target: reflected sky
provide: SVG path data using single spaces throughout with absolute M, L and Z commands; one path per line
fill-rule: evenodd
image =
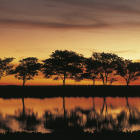
M 118 97 L 114 98 L 110 97 L 101 98 L 97 97 L 91 97 L 87 98 L 81 97 L 65 97 L 65 109 L 63 103 L 63 97 L 58 97 L 56 98 L 48 98 L 42 99 L 28 98 L 24 98 L 25 114 L 23 114 L 23 108 L 22 99 L 4 99 L 0 98 L 0 131 L 1 133 L 9 130 L 13 132 L 16 131 L 40 132 L 45 133 L 51 133 L 56 127 L 59 128 L 59 124 L 66 117 L 67 127 L 73 126 L 73 127 L 77 126 L 81 127 L 84 131 L 88 131 L 93 132 L 96 130 L 100 130 L 104 128 L 108 130 L 108 129 L 115 130 L 121 129 L 123 131 L 129 130 L 133 131 L 140 130 L 140 97 L 131 98 L 127 98 L 123 97 L 123 98 Z

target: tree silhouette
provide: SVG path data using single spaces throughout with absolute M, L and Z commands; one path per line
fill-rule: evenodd
M 110 77 L 109 82 L 112 86 L 112 82 L 119 81 L 115 78 L 111 78 Z
M 16 58 L 10 57 L 12 58 L 8 58 L 2 59 L 0 57 L 0 79 L 1 81 L 1 77 L 4 76 L 4 71 L 6 76 L 7 75 L 8 75 L 10 70 L 11 70 L 12 67 L 13 69 L 13 65 L 9 63 L 12 61 L 14 61 L 12 60 Z
M 64 119 L 66 119 L 66 115 L 65 104 L 65 97 L 63 95 L 63 105 L 64 115 Z
M 49 59 L 42 61 L 44 63 L 42 67 L 42 71 L 44 75 L 45 73 L 45 78 L 49 78 L 53 76 L 57 76 L 52 80 L 57 80 L 62 79 L 63 81 L 63 85 L 65 85 L 65 79 L 67 78 L 74 79 L 78 81 L 79 78 L 83 71 L 82 68 L 83 68 L 82 63 L 84 59 L 83 55 L 80 54 L 80 55 L 72 51 L 64 50 L 65 51 L 59 50 L 57 50 L 51 54 Z
M 24 118 L 25 116 L 25 108 L 24 101 L 24 97 L 22 97 L 23 110 L 22 115 Z
M 41 64 L 39 62 L 38 64 L 38 59 L 35 57 L 29 57 L 24 59 L 23 59 L 19 61 L 20 63 L 15 69 L 13 73 L 14 75 L 15 73 L 15 78 L 18 78 L 19 80 L 23 80 L 23 88 L 24 86 L 26 81 L 29 80 L 35 80 L 32 78 L 36 75 L 38 75 L 38 71 L 40 68 Z
M 119 75 L 124 78 L 127 84 L 127 87 L 131 81 L 133 81 L 137 80 L 140 75 L 140 63 L 136 62 L 133 63 L 132 60 L 123 60 L 125 61 L 120 61 L 122 62 L 118 63 L 117 69 L 116 67 L 117 72 L 116 75 Z
M 96 69 L 99 74 L 100 74 L 100 78 L 102 79 L 103 83 L 104 84 L 106 85 L 108 80 L 109 74 L 113 74 L 115 69 L 117 66 L 118 61 L 120 61 L 123 59 L 119 57 L 118 56 L 118 55 L 110 53 L 99 53 L 95 52 L 91 55 L 93 56 L 91 57 L 94 62 L 96 62 Z
M 19 61 L 20 63 L 13 71 L 12 69 L 10 73 L 13 74 L 15 74 L 15 78 L 18 78 L 19 80 L 23 80 L 23 88 L 24 88 L 25 82 L 28 80 L 35 80 L 32 78 L 36 75 L 38 75 L 38 70 L 40 70 L 41 65 L 42 64 L 38 63 L 38 59 L 35 57 L 28 57 Z M 24 97 L 22 97 L 23 109 L 23 117 L 25 114 L 25 110 L 24 101 Z M 24 91 L 24 89 L 22 90 Z
M 27 109 L 26 107 L 26 112 L 24 115 L 23 112 L 21 110 L 15 111 L 15 116 L 14 114 L 16 121 L 17 119 L 20 123 L 19 124 L 19 128 L 22 128 L 22 130 L 32 131 L 36 131 L 37 130 L 37 126 L 40 122 L 41 120 L 37 118 L 38 113 L 36 113 L 32 110 L 34 109 Z
M 93 81 L 93 85 L 95 85 L 95 80 L 97 77 L 100 71 L 99 70 L 99 65 L 98 61 L 95 61 L 91 58 L 85 58 L 84 64 L 85 68 L 85 72 L 80 76 L 82 76 L 81 79 L 85 79 L 84 78 L 88 79 L 92 79 Z

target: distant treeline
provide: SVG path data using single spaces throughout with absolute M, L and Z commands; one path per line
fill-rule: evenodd
M 91 56 L 92 57 L 87 58 L 85 57 L 81 54 L 77 54 L 76 52 L 65 50 L 64 51 L 60 50 L 55 50 L 50 56 L 50 58 L 43 60 L 42 63 L 39 63 L 37 58 L 35 57 L 28 57 L 18 61 L 21 63 L 15 68 L 12 67 L 15 66 L 11 64 L 11 61 L 16 58 L 9 58 L 1 59 L 0 57 L 0 77 L 9 75 L 13 74 L 14 76 L 20 80 L 23 80 L 23 87 L 27 80 L 33 80 L 33 77 L 38 75 L 38 72 L 41 71 L 45 78 L 55 78 L 52 80 L 57 80 L 61 79 L 63 81 L 63 85 L 65 85 L 65 82 L 66 78 L 72 79 L 76 81 L 80 81 L 85 79 L 89 79 L 93 80 L 93 86 L 95 83 L 95 79 L 101 79 L 103 83 L 103 85 L 106 85 L 109 81 L 110 85 L 111 83 L 117 81 L 115 75 L 119 75 L 125 79 L 127 86 L 132 81 L 138 80 L 138 78 L 140 75 L 140 63 L 138 62 L 132 62 L 132 60 L 126 59 L 122 57 L 120 57 L 116 54 L 112 53 L 106 53 L 102 52 L 102 53 L 93 52 Z

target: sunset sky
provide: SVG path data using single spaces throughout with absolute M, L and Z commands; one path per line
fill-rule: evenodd
M 93 52 L 97 52 L 114 53 L 118 54 L 118 56 L 135 61 L 140 61 L 140 1 L 138 0 L 79 0 L 0 0 L 0 58 L 8 57 L 12 57 L 16 58 L 12 63 L 17 65 L 19 60 L 28 57 L 37 57 L 41 63 L 41 61 L 48 58 L 50 54 L 56 50 L 71 50 L 77 53 L 83 54 L 86 57 L 90 57 Z M 52 79 L 43 79 L 43 75 L 40 75 L 33 80 L 25 82 L 25 85 L 61 85 L 63 81 L 52 81 Z M 15 79 L 13 75 L 11 76 L 3 77 L 0 81 L 0 85 L 10 85 L 8 84 L 22 85 L 22 81 Z M 84 80 L 84 81 L 75 83 L 75 82 L 70 80 L 66 80 L 66 84 L 88 84 L 92 84 L 92 81 Z M 126 84 L 124 79 L 121 79 L 113 84 Z M 129 84 L 140 84 L 140 80 Z M 103 83 L 97 80 L 96 84 L 101 84 Z

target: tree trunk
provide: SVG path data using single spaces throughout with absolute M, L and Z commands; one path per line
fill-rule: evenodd
M 66 114 L 65 107 L 65 97 L 63 95 L 63 103 L 64 115 L 64 120 L 66 118 Z
M 104 98 L 103 105 L 101 113 L 103 113 L 105 102 L 105 96 Z
M 127 106 L 129 107 L 128 98 L 126 97 Z
M 93 79 L 93 85 L 95 85 L 95 79 Z
M 25 111 L 24 100 L 24 96 L 25 90 L 24 86 L 25 84 L 25 80 L 23 78 L 23 93 L 22 97 L 23 109 L 23 116 L 25 116 Z
M 104 77 L 102 77 L 103 82 L 103 86 L 104 84 L 105 86 Z
M 129 82 L 127 82 L 127 87 L 129 84 Z
M 93 111 L 95 108 L 94 97 L 93 98 Z
M 107 75 L 106 77 L 106 85 L 107 83 Z
M 103 108 L 102 108 L 102 113 L 103 113 L 104 109 L 105 108 L 105 115 L 107 111 L 107 104 L 106 104 L 106 98 L 104 97 Z M 106 107 L 106 108 L 105 107 Z
M 23 115 L 25 115 L 25 109 L 24 102 L 24 98 L 22 98 L 23 108 Z
M 25 84 L 25 80 L 23 80 L 23 88 Z
M 101 73 L 102 82 L 103 80 L 103 86 L 104 84 L 104 77 Z
M 0 70 L 0 81 L 1 79 L 2 73 L 0 68 Z
M 66 95 L 63 95 L 63 103 L 64 115 L 64 120 L 66 118 L 65 105 L 65 97 L 64 96 Z M 63 93 L 65 93 L 65 71 L 64 73 L 63 86 Z
M 66 117 L 65 104 L 65 96 L 63 94 L 63 104 L 64 116 L 64 121 L 63 124 L 65 128 L 66 126 Z M 63 92 L 65 95 L 65 76 L 64 74 L 63 87 L 64 92 Z
M 64 71 L 64 77 L 63 82 L 63 86 L 65 86 L 65 75 L 66 73 Z
M 65 86 L 65 80 L 63 80 L 63 86 Z

